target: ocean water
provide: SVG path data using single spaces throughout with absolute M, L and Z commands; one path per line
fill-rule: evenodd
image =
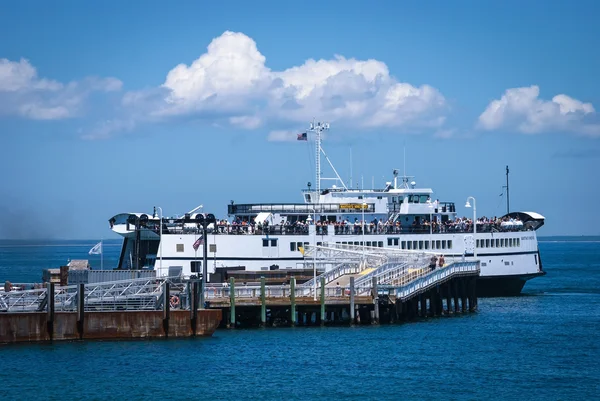
M 547 240 L 540 243 L 543 265 L 548 275 L 528 282 L 521 297 L 480 299 L 478 313 L 460 317 L 432 319 L 399 325 L 345 328 L 291 328 L 218 331 L 210 338 L 134 341 L 97 341 L 0 346 L 2 399 L 89 400 L 120 399 L 136 400 L 141 399 L 290 400 L 373 400 L 440 399 L 449 400 L 513 399 L 546 400 L 599 399 L 600 393 L 600 241 Z M 0 281 L 25 282 L 40 281 L 42 268 L 56 267 L 70 259 L 92 259 L 93 267 L 99 267 L 100 258 L 86 255 L 95 241 L 68 241 L 32 244 L 0 241 Z M 105 247 L 104 267 L 114 266 L 119 253 L 119 241 L 113 241 Z

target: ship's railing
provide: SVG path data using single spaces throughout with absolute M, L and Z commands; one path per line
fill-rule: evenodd
M 227 225 L 220 225 L 209 227 L 207 231 L 209 234 L 224 235 L 309 235 L 309 227 L 306 225 L 271 225 L 259 227 L 258 226 L 229 224 Z M 165 234 L 201 234 L 203 229 L 196 227 L 175 226 L 177 227 L 169 227 L 163 230 Z M 328 226 L 317 226 L 317 235 L 327 235 L 328 231 Z
M 364 225 L 364 235 L 424 234 L 438 234 L 473 233 L 473 224 L 463 223 L 448 222 L 448 223 L 430 225 L 424 224 L 405 226 L 398 224 L 379 224 L 369 223 Z M 293 224 L 278 224 L 265 226 L 234 224 L 225 224 L 209 225 L 208 234 L 223 235 L 309 235 L 309 225 L 292 223 Z M 359 223 L 352 223 L 348 224 L 329 224 L 315 225 L 316 235 L 325 235 L 332 234 L 340 236 L 350 235 L 352 236 L 363 235 L 363 225 Z M 508 232 L 531 231 L 531 226 L 516 223 L 504 222 L 502 223 L 489 223 L 477 224 L 477 233 L 500 232 Z M 203 230 L 192 223 L 181 224 L 163 225 L 163 234 L 201 234 Z M 152 225 L 147 228 L 159 234 L 159 228 Z
M 259 213 L 288 214 L 301 214 L 310 215 L 315 214 L 354 213 L 358 210 L 362 212 L 362 203 L 355 203 L 349 202 L 342 204 L 338 203 L 328 204 L 323 203 L 317 204 L 236 204 L 228 205 L 228 215 L 250 215 Z M 375 205 L 372 203 L 367 203 L 365 210 L 366 214 L 374 212 Z
M 400 234 L 441 234 L 448 233 L 452 234 L 457 233 L 473 233 L 473 228 L 472 224 L 462 223 L 455 223 L 450 223 L 430 226 L 425 224 L 406 226 L 391 224 L 375 225 L 371 223 L 365 226 L 364 235 Z M 503 223 L 499 224 L 486 223 L 482 224 L 477 224 L 477 233 L 488 232 L 507 232 L 528 231 L 531 229 L 521 224 L 509 224 Z M 333 226 L 333 231 L 335 235 L 362 235 L 363 231 L 360 224 L 350 224 L 346 225 L 337 225 Z

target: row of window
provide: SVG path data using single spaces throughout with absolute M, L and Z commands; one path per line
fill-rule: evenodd
M 417 241 L 400 241 L 399 238 L 388 238 L 387 243 L 388 247 L 395 246 L 405 250 L 429 250 L 431 242 L 431 249 L 439 250 L 442 249 L 452 249 L 452 240 L 441 240 L 425 241 L 421 240 Z M 495 239 L 480 239 L 476 240 L 476 248 L 483 248 L 520 247 L 520 238 L 497 238 Z M 263 247 L 278 247 L 278 239 L 263 239 L 262 242 Z M 290 242 L 290 251 L 295 251 L 304 246 L 310 245 L 308 242 Z M 384 247 L 383 241 L 365 241 L 366 247 Z M 363 246 L 363 241 L 344 241 L 342 242 L 335 242 L 338 244 Z M 184 252 L 184 244 L 176 244 L 176 252 Z M 321 242 L 317 242 L 317 246 L 323 245 Z
M 484 239 L 486 240 L 480 239 L 476 240 L 476 248 L 492 248 L 515 247 L 520 247 L 520 238 L 497 238 L 495 239 Z
M 365 244 L 368 247 L 383 247 L 384 245 L 383 241 L 366 241 Z M 340 242 L 336 242 L 336 244 L 349 245 L 353 245 L 362 246 L 364 242 L 360 241 L 344 241 Z
M 436 240 L 428 241 L 430 240 L 420 241 L 400 241 L 399 238 L 388 238 L 388 247 L 396 246 L 400 246 L 401 249 L 408 250 L 426 250 L 433 249 L 439 250 L 440 249 L 452 249 L 452 240 Z

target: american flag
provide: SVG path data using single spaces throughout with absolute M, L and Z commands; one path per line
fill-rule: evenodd
M 196 252 L 200 246 L 201 245 L 204 243 L 203 236 L 202 234 L 195 242 L 194 241 L 193 247 Z
M 307 133 L 300 133 L 302 134 L 297 134 L 297 140 L 300 141 L 307 141 Z

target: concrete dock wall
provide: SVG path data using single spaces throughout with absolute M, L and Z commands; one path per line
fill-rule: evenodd
M 0 315 L 0 343 L 32 342 L 57 340 L 102 339 L 125 339 L 175 337 L 208 336 L 212 335 L 221 321 L 221 310 L 198 310 L 195 321 L 190 311 L 182 310 L 172 310 L 165 320 L 163 311 L 128 311 L 84 312 L 83 321 L 78 321 L 78 314 L 74 312 L 56 312 L 50 321 L 47 312 L 8 313 Z

